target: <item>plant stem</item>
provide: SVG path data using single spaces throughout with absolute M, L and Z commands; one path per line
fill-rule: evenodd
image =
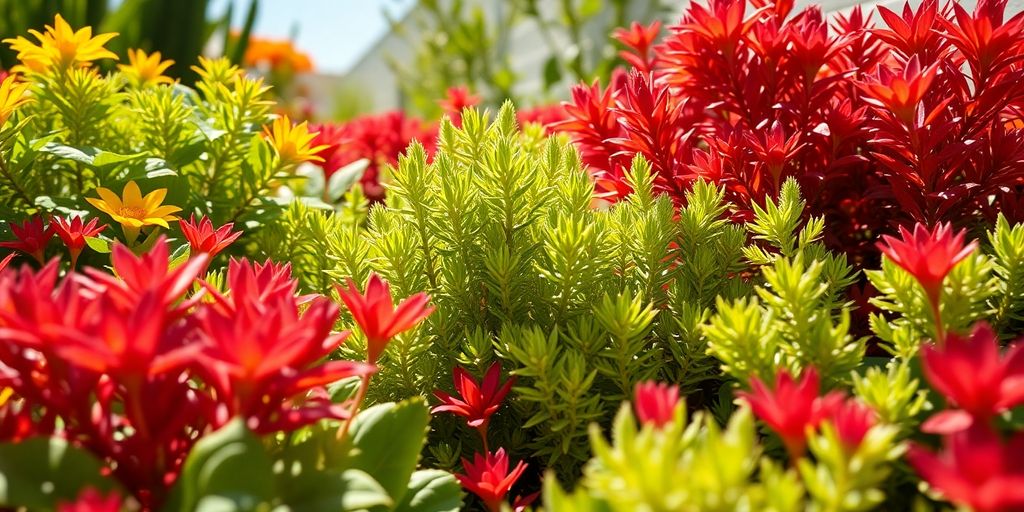
M 339 429 L 337 436 L 338 441 L 346 438 L 352 422 L 356 416 L 367 393 L 371 377 L 369 374 L 362 376 L 359 389 L 350 411 L 349 417 L 347 418 Z

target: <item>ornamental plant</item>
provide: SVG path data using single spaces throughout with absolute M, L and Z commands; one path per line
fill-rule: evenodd
M 627 173 L 633 155 L 644 155 L 656 172 L 655 187 L 681 205 L 693 180 L 705 179 L 724 186 L 735 218 L 749 220 L 755 206 L 776 195 L 788 177 L 796 178 L 811 200 L 808 213 L 825 217 L 826 246 L 874 264 L 877 255 L 872 244 L 877 235 L 917 221 L 929 226 L 951 221 L 958 228 L 977 228 L 993 221 L 1000 212 L 1019 223 L 1021 185 L 1019 104 L 1023 85 L 1016 78 L 1024 18 L 1008 14 L 1004 0 L 979 1 L 972 11 L 959 3 L 930 0 L 893 10 L 880 6 L 874 13 L 857 6 L 847 13 L 825 17 L 816 5 L 797 11 L 792 1 L 772 3 L 713 0 L 689 3 L 679 22 L 662 31 L 656 23 L 617 32 L 631 67 L 606 83 L 576 85 L 566 108 L 570 118 L 560 127 L 572 136 L 602 195 L 617 201 L 630 192 Z
M 204 251 L 178 264 L 171 263 L 168 243 L 161 236 L 149 251 L 136 256 L 123 244 L 114 245 L 111 263 L 115 276 L 94 267 L 62 274 L 56 258 L 37 271 L 27 266 L 0 271 L 0 453 L 0 506 L 38 510 L 179 510 L 268 507 L 300 510 L 425 509 L 415 503 L 427 501 L 432 510 L 455 510 L 459 502 L 459 488 L 451 474 L 438 471 L 415 472 L 429 417 L 423 400 L 377 405 L 360 413 L 360 399 L 333 397 L 325 386 L 350 378 L 363 381 L 378 368 L 370 363 L 326 359 L 351 333 L 332 331 L 340 308 L 324 296 L 299 296 L 288 266 L 232 259 L 220 286 L 200 277 L 210 255 Z
M 441 106 L 453 111 L 419 140 L 394 129 L 372 161 L 347 156 L 341 132 L 273 116 L 262 84 L 221 61 L 202 60 L 196 91 L 152 78 L 153 58 L 134 54 L 139 74 L 98 72 L 108 38 L 62 25 L 12 44 L 23 54 L 21 74 L 1 86 L 0 167 L 10 203 L 0 285 L 0 482 L 0 508 L 91 509 L 504 510 L 809 510 L 1020 509 L 1021 341 L 1024 330 L 1024 232 L 1014 195 L 1021 186 L 1015 149 L 1020 16 L 1008 18 L 1000 2 L 980 2 L 973 11 L 926 2 L 897 14 L 879 7 L 877 28 L 858 9 L 827 24 L 817 9 L 714 0 L 693 4 L 663 38 L 660 25 L 635 25 L 617 32 L 632 70 L 575 91 L 562 132 L 524 119 L 509 102 L 493 113 L 474 108 L 475 90 L 454 88 Z M 105 94 L 58 96 L 88 81 Z M 353 186 L 373 164 L 384 179 Z M 161 97 L 178 109 L 146 107 Z
M 225 60 L 202 60 L 197 93 L 161 76 L 170 64 L 157 56 L 134 52 L 120 70 L 103 76 L 95 61 L 117 57 L 104 46 L 115 34 L 93 36 L 90 28 L 72 29 L 59 15 L 52 28 L 9 42 L 21 57 L 20 75 L 10 75 L 1 87 L 4 124 L 0 129 L 0 192 L 6 200 L 2 216 L 11 229 L 0 271 L 0 508 L 39 510 L 204 510 L 208 509 L 357 510 L 457 510 L 461 499 L 456 477 L 441 470 L 416 471 L 430 416 L 423 399 L 362 404 L 377 365 L 334 355 L 352 332 L 338 322 L 340 305 L 325 295 L 300 294 L 289 265 L 225 257 L 226 266 L 212 261 L 217 254 L 256 251 L 236 246 L 274 221 L 298 164 L 318 158 L 307 125 L 272 117 L 261 80 L 246 77 Z M 374 333 L 382 346 L 430 313 L 425 294 L 415 295 L 418 316 L 393 322 L 379 334 L 371 328 L 395 317 L 377 306 L 393 303 L 385 283 L 358 314 L 360 333 Z
M 538 126 L 517 130 L 514 111 L 506 105 L 492 121 L 472 107 L 462 111 L 460 128 L 445 120 L 432 158 L 415 142 L 393 170 L 387 205 L 345 207 L 335 216 L 295 205 L 286 214 L 285 240 L 276 256 L 292 261 L 310 291 L 331 291 L 323 276 L 382 275 L 400 295 L 426 289 L 437 309 L 420 327 L 397 337 L 377 361 L 382 365 L 366 398 L 370 402 L 434 393 L 437 402 L 425 462 L 462 473 L 464 487 L 482 508 L 494 507 L 495 494 L 479 493 L 483 464 L 501 448 L 510 465 L 487 481 L 499 485 L 521 461 L 526 467 L 513 484 L 496 486 L 505 504 L 530 493 L 544 479 L 547 508 L 594 502 L 629 511 L 662 499 L 700 509 L 702 503 L 764 503 L 776 496 L 787 510 L 814 507 L 848 510 L 910 506 L 912 502 L 943 496 L 938 488 L 924 496 L 913 489 L 929 477 L 917 475 L 904 459 L 910 440 L 932 450 L 926 410 L 944 408 L 945 398 L 914 370 L 936 341 L 963 335 L 982 319 L 993 323 L 996 338 L 1008 339 L 1020 331 L 1020 282 L 1024 228 L 1001 217 L 982 240 L 946 227 L 911 226 L 905 234 L 882 244 L 903 249 L 860 278 L 851 261 L 825 245 L 826 218 L 812 214 L 796 178 L 784 180 L 777 195 L 753 206 L 749 222 L 736 223 L 727 188 L 697 179 L 679 204 L 656 190 L 657 171 L 640 156 L 627 169 L 630 191 L 622 200 L 603 207 L 575 150 L 562 136 L 546 137 Z M 678 422 L 676 437 L 610 446 L 624 454 L 608 454 L 598 440 L 612 415 L 636 390 L 638 418 L 661 431 Z M 669 471 L 679 461 L 743 461 L 728 481 L 709 480 L 708 486 L 671 490 L 682 480 L 704 481 L 708 462 Z M 675 396 L 683 396 L 705 418 L 691 424 L 674 417 Z M 631 453 L 668 454 L 663 469 L 639 465 Z M 749 433 L 712 434 L 730 417 Z M 368 342 L 360 336 L 339 349 L 357 357 Z M 554 481 L 582 489 L 573 496 L 558 495 Z M 733 453 L 715 443 L 718 435 L 739 443 Z M 862 289 L 860 303 L 848 299 L 853 288 Z M 937 310 L 928 301 L 938 288 Z
M 44 31 L 5 40 L 21 61 L 0 87 L 0 196 L 4 203 L 1 213 L 9 226 L 40 222 L 49 225 L 50 216 L 113 227 L 82 236 L 91 250 L 85 250 L 77 238 L 72 251 L 90 264 L 100 263 L 116 240 L 143 251 L 161 235 L 168 235 L 176 252 L 188 246 L 177 221 L 183 216 L 207 217 L 214 225 L 245 225 L 250 235 L 273 223 L 293 197 L 299 181 L 294 172 L 299 163 L 317 160 L 321 148 L 311 143 L 317 132 L 309 132 L 307 124 L 294 124 L 286 117 L 273 115 L 267 88 L 262 79 L 249 77 L 226 59 L 200 59 L 194 70 L 200 77 L 192 90 L 167 77 L 167 70 L 190 63 L 164 60 L 160 54 L 132 50 L 124 60 L 105 48 L 118 34 L 94 34 L 90 27 L 74 28 L 58 15 Z M 0 233 L 6 244 L 44 263 L 55 251 L 41 238 L 35 241 L 19 227 L 19 231 Z M 101 66 L 116 60 L 122 62 L 112 72 L 100 72 Z M 235 256 L 253 248 L 244 242 L 234 245 Z

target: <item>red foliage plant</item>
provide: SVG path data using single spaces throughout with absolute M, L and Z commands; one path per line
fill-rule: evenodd
M 385 193 L 381 180 L 381 174 L 387 166 L 396 166 L 399 158 L 413 140 L 417 140 L 426 147 L 428 154 L 432 154 L 436 135 L 436 127 L 397 110 L 380 114 L 360 117 L 345 123 L 337 124 L 324 123 L 310 128 L 319 132 L 312 144 L 329 146 L 318 154 L 325 162 L 319 163 L 328 178 L 344 166 L 365 158 L 369 163 L 361 178 L 360 183 L 367 198 L 373 202 L 383 201 Z
M 328 146 L 317 154 L 325 161 L 314 163 L 322 168 L 327 179 L 344 166 L 365 158 L 369 163 L 360 181 L 364 193 L 371 202 L 382 202 L 385 197 L 382 175 L 388 166 L 397 166 L 399 158 L 414 140 L 422 144 L 429 158 L 433 157 L 439 128 L 438 123 L 397 110 L 378 114 L 361 116 L 342 123 L 324 123 L 310 127 L 312 131 L 320 132 L 311 144 Z M 461 114 L 463 109 L 477 106 L 482 99 L 464 86 L 450 88 L 445 98 L 438 102 L 445 114 L 456 127 L 461 127 Z M 554 104 L 520 110 L 517 115 L 520 124 L 535 123 L 544 126 L 547 133 L 553 132 L 556 125 L 565 119 L 565 111 L 560 105 Z
M 776 194 L 784 178 L 795 177 L 810 199 L 809 213 L 826 216 L 826 243 L 856 258 L 878 258 L 872 241 L 881 233 L 915 220 L 931 226 L 946 221 L 962 224 L 980 218 L 991 219 L 1007 204 L 1007 215 L 1024 213 L 1017 203 L 1024 188 L 1024 136 L 1020 115 L 1024 91 L 1020 61 L 1024 56 L 1024 14 L 1004 20 L 1005 0 L 980 0 L 972 13 L 955 3 L 941 9 L 935 0 L 926 0 L 899 13 L 878 7 L 884 27 L 876 27 L 860 7 L 827 20 L 816 6 L 793 14 L 791 1 L 772 3 L 754 0 L 752 9 L 742 0 L 709 0 L 689 4 L 682 18 L 656 45 L 652 41 L 660 28 L 656 25 L 619 31 L 616 36 L 628 49 L 625 57 L 633 69 L 603 89 L 598 84 L 577 86 L 565 107 L 569 118 L 557 127 L 571 135 L 594 176 L 598 192 L 614 201 L 629 192 L 624 172 L 634 154 L 645 156 L 657 174 L 655 186 L 681 203 L 690 183 L 699 177 L 725 186 L 737 219 L 750 218 L 752 205 Z
M 196 440 L 233 417 L 240 417 L 257 433 L 290 431 L 323 419 L 347 420 L 355 411 L 349 404 L 333 404 L 322 386 L 347 377 L 369 375 L 376 367 L 362 362 L 323 360 L 348 335 L 331 333 L 339 308 L 324 296 L 296 297 L 296 284 L 287 266 L 232 260 L 227 272 L 225 291 L 218 291 L 198 278 L 210 255 L 203 252 L 172 268 L 167 241 L 161 238 L 149 252 L 137 256 L 122 245 L 114 245 L 112 267 L 118 277 L 90 268 L 81 274 L 71 270 L 61 279 L 58 259 L 35 271 L 26 266 L 0 272 L 0 389 L 8 388 L 14 394 L 0 405 L 0 441 L 15 441 L 36 435 L 61 436 L 107 462 L 113 474 L 147 511 L 160 507 Z

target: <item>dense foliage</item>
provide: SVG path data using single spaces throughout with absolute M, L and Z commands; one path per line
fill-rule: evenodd
M 980 1 L 972 13 L 956 2 L 943 7 L 933 0 L 895 12 L 880 6 L 876 13 L 884 25 L 876 27 L 861 7 L 827 20 L 816 6 L 794 13 L 792 2 L 746 4 L 730 0 L 689 4 L 680 22 L 659 40 L 659 25 L 638 26 L 617 36 L 628 47 L 633 68 L 603 88 L 598 84 L 576 86 L 567 109 L 572 119 L 565 124 L 603 193 L 618 198 L 629 192 L 625 172 L 633 155 L 643 155 L 657 172 L 656 187 L 680 202 L 693 179 L 704 179 L 724 185 L 737 217 L 749 220 L 755 205 L 776 194 L 787 177 L 795 177 L 812 200 L 809 211 L 825 217 L 827 246 L 874 263 L 873 240 L 896 224 L 949 222 L 972 229 L 993 221 L 1000 210 L 1013 222 L 1020 222 L 1021 136 L 1018 113 L 1024 90 L 1018 77 L 1022 16 L 1006 17 L 1006 1 Z
M 981 2 L 970 12 L 956 4 L 877 11 L 886 28 L 874 28 L 859 8 L 828 23 L 817 9 L 713 0 L 694 4 L 658 44 L 659 24 L 617 31 L 631 69 L 602 85 L 579 85 L 563 111 L 479 110 L 469 88 L 451 89 L 440 105 L 449 115 L 436 123 L 396 112 L 335 124 L 307 125 L 273 114 L 265 84 L 222 59 L 201 59 L 194 91 L 162 75 L 167 63 L 141 52 L 105 75 L 93 63 L 111 57 L 108 35 L 73 30 L 61 17 L 34 39 L 8 39 L 21 64 L 0 86 L 0 214 L 10 227 L 0 246 L 12 251 L 0 261 L 0 507 L 52 510 L 527 510 L 935 510 L 1021 510 L 1024 381 L 1024 281 L 1019 57 L 1024 49 L 1024 16 L 1008 17 L 1001 2 Z

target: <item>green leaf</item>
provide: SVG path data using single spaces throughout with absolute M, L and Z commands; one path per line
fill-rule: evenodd
M 561 66 L 558 60 L 555 56 L 550 56 L 545 63 L 543 71 L 544 85 L 544 89 L 547 90 L 553 85 L 561 81 L 562 75 Z
M 350 433 L 352 445 L 344 467 L 362 470 L 377 480 L 395 502 L 399 502 L 406 492 L 410 478 L 417 465 L 418 457 L 423 445 L 430 417 L 427 406 L 421 398 L 396 403 L 379 404 L 361 412 L 353 422 Z
M 94 251 L 98 253 L 106 254 L 111 252 L 111 245 L 109 240 L 103 238 L 97 237 L 88 237 L 85 239 L 87 245 Z
M 0 508 L 10 507 L 15 508 L 23 507 L 32 510 L 53 510 L 59 501 L 74 500 L 82 489 L 92 487 L 105 494 L 117 487 L 116 483 L 102 475 L 103 464 L 89 453 L 68 444 L 65 440 L 57 438 L 36 438 L 18 443 L 0 445 Z
M 92 166 L 95 158 L 101 151 L 101 149 L 90 147 L 79 148 L 53 142 L 49 142 L 40 149 L 41 152 L 53 155 L 61 158 L 70 160 Z
M 331 512 L 365 510 L 378 506 L 389 507 L 394 503 L 382 486 L 368 474 L 355 468 L 342 471 L 328 471 L 305 473 L 295 476 L 287 483 L 285 502 L 291 510 L 306 512 Z
M 250 510 L 275 498 L 275 486 L 271 461 L 257 437 L 245 426 L 243 420 L 235 419 L 217 431 L 199 440 L 186 460 L 180 477 L 164 510 L 194 510 L 201 507 L 207 510 Z
M 353 185 L 358 182 L 369 165 L 369 160 L 364 158 L 351 163 L 339 169 L 332 174 L 327 183 L 327 190 L 330 198 L 333 202 L 337 202 Z
M 407 491 L 403 500 L 393 510 L 397 512 L 437 512 L 458 511 L 462 504 L 462 493 L 460 485 L 453 475 L 444 471 L 433 469 L 415 471 L 411 477 Z
M 171 165 L 179 168 L 189 164 L 199 159 L 201 155 L 205 152 L 209 141 L 204 137 L 199 137 L 176 149 L 172 154 L 168 156 L 168 160 Z
M 100 150 L 95 156 L 92 163 L 96 167 L 106 167 L 115 165 L 130 161 L 138 160 L 144 157 L 144 154 L 138 154 L 126 155 Z

